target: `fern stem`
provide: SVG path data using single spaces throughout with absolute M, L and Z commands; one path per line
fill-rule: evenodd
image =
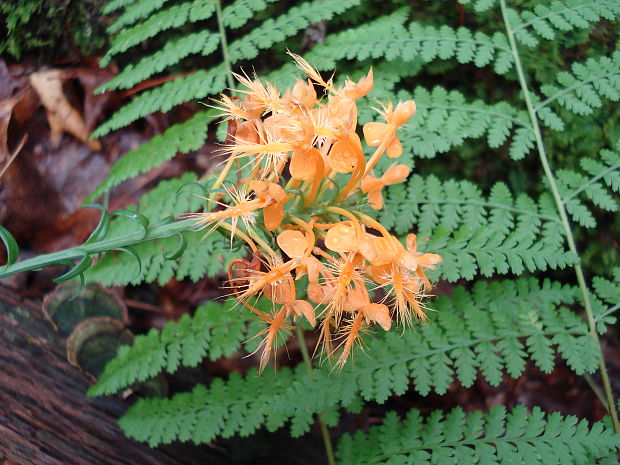
M 234 88 L 234 82 L 232 72 L 232 66 L 229 55 L 228 50 L 228 46 L 227 42 L 226 33 L 223 21 L 223 15 L 220 0 L 214 0 L 216 7 L 216 13 L 221 43 L 221 46 L 224 63 L 227 69 L 227 79 L 228 85 L 231 90 Z
M 501 10 L 512 52 L 520 84 L 533 128 L 539 156 L 560 216 L 570 251 L 577 255 L 577 248 L 562 199 L 546 153 L 535 108 L 531 99 L 529 90 L 512 28 L 508 18 L 506 0 L 500 0 Z M 611 418 L 615 433 L 620 434 L 620 426 L 609 379 L 599 337 L 596 328 L 596 324 L 590 299 L 590 295 L 581 265 L 577 263 L 574 267 L 578 283 L 582 296 L 590 333 L 596 342 L 599 350 L 599 369 L 606 400 L 606 406 Z
M 318 415 L 318 420 L 322 435 L 327 458 L 328 465 L 335 465 L 335 460 L 333 452 L 333 448 L 329 434 L 328 428 L 323 420 L 324 415 L 321 411 Z M 298 342 L 300 349 L 308 375 L 312 377 L 313 369 L 303 331 L 298 324 L 296 325 L 296 333 Z

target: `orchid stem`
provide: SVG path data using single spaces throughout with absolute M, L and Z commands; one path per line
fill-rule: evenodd
M 324 415 L 321 411 L 318 415 L 318 420 L 322 435 L 327 458 L 328 465 L 335 465 L 335 460 L 333 452 L 333 448 L 327 426 L 323 419 Z M 313 370 L 309 355 L 309 354 L 303 331 L 299 325 L 296 325 L 296 333 L 300 349 L 308 375 L 308 376 L 312 376 Z

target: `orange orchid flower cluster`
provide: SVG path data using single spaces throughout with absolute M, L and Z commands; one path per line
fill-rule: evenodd
M 422 301 L 432 286 L 424 272 L 441 261 L 440 255 L 417 252 L 416 235 L 410 234 L 404 245 L 380 224 L 362 211 L 368 205 L 375 209 L 383 208 L 382 187 L 405 181 L 411 170 L 404 164 L 392 164 L 381 177 L 373 177 L 373 169 L 383 155 L 396 160 L 403 152 L 396 130 L 415 114 L 414 101 L 383 105 L 378 111 L 384 121 L 364 124 L 363 133 L 366 145 L 377 148 L 367 161 L 363 153 L 361 140 L 357 133 L 357 100 L 367 95 L 373 87 L 373 71 L 357 82 L 347 80 L 343 87 L 336 88 L 331 79 L 326 80 L 301 57 L 292 55 L 308 79 L 299 81 L 283 95 L 271 84 L 243 76 L 236 76 L 247 89 L 238 91 L 242 97 L 221 96 L 217 106 L 229 122 L 228 139 L 224 149 L 228 157 L 227 164 L 215 183 L 217 208 L 196 215 L 198 228 L 224 228 L 252 249 L 252 259 L 236 259 L 229 266 L 230 288 L 240 303 L 254 312 L 267 324 L 260 347 L 262 370 L 269 359 L 280 332 L 292 329 L 289 319 L 304 317 L 313 327 L 320 324 L 320 341 L 328 357 L 341 348 L 337 364 L 342 367 L 366 326 L 376 323 L 387 332 L 395 319 L 405 325 L 426 318 Z M 221 187 L 234 164 L 240 172 L 235 186 Z M 272 311 L 258 310 L 253 303 L 260 295 L 272 302 Z M 307 276 L 307 286 L 295 286 L 303 276 Z M 323 90 L 325 95 L 319 99 L 316 88 Z

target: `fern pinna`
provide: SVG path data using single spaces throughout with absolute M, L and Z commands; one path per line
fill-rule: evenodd
M 384 157 L 376 165 L 362 201 L 382 208 L 376 211 L 352 196 L 302 216 L 290 229 L 299 241 L 306 240 L 314 217 L 327 224 L 361 221 L 366 229 L 380 226 L 395 232 L 405 244 L 408 233 L 417 233 L 416 257 L 439 254 L 443 263 L 423 271 L 434 281 L 459 282 L 455 290 L 419 305 L 429 320 L 412 328 L 383 330 L 393 315 L 365 314 L 376 323 L 363 338 L 364 350 L 349 348 L 353 358 L 341 367 L 309 361 L 301 326 L 296 328 L 304 365 L 236 374 L 170 397 L 139 399 L 119 422 L 128 435 L 154 446 L 176 440 L 210 442 L 220 437 L 251 434 L 262 427 L 272 430 L 288 425 L 293 435 L 306 434 L 317 418 L 322 429 L 329 464 L 404 463 L 462 464 L 493 463 L 615 463 L 620 428 L 599 339 L 615 321 L 614 314 L 620 307 L 620 270 L 589 278 L 575 238 L 587 237 L 607 211 L 616 212 L 620 185 L 620 144 L 611 135 L 596 149 L 571 164 L 557 152 L 558 138 L 576 124 L 588 126 L 620 98 L 620 56 L 615 35 L 612 47 L 593 46 L 565 65 L 542 68 L 540 54 L 587 40 L 587 33 L 616 21 L 620 8 L 618 0 L 571 0 L 510 5 L 504 0 L 460 0 L 473 28 L 424 20 L 408 8 L 396 9 L 355 26 L 332 32 L 303 56 L 321 72 L 345 67 L 359 84 L 370 64 L 374 70 L 373 97 L 383 102 L 416 101 L 416 115 L 397 132 L 403 154 L 398 163 L 421 167 L 403 183 L 393 182 L 393 162 Z M 174 3 L 163 0 L 112 0 L 106 10 L 117 15 L 109 31 L 116 35 L 104 63 L 146 42 L 165 36 L 167 45 L 123 69 L 104 89 L 125 89 L 161 72 L 179 72 L 186 57 L 218 55 L 210 68 L 189 73 L 139 95 L 97 130 L 99 136 L 153 113 L 217 94 L 230 85 L 230 73 L 267 50 L 284 62 L 279 44 L 316 21 L 325 21 L 360 8 L 372 8 L 371 1 L 297 2 L 288 12 L 265 20 L 278 2 L 255 0 Z M 195 220 L 204 202 L 192 192 L 208 198 L 213 181 L 187 173 L 179 179 L 163 181 L 134 208 L 111 221 L 93 240 L 78 250 L 9 265 L 4 274 L 69 259 L 81 259 L 71 275 L 115 285 L 215 275 L 226 263 L 242 264 L 232 281 L 249 280 L 263 268 L 230 244 L 231 221 L 217 224 L 226 234 L 195 232 Z M 411 389 L 424 396 L 432 392 L 443 394 L 455 381 L 467 388 L 480 376 L 494 386 L 522 375 L 529 360 L 543 372 L 552 371 L 560 359 L 579 376 L 598 372 L 601 388 L 596 389 L 610 416 L 594 424 L 538 409 L 494 407 L 488 411 L 387 412 L 380 425 L 341 438 L 334 458 L 327 426 L 335 426 L 344 412 L 359 412 L 368 401 L 382 403 Z M 111 394 L 163 372 L 174 373 L 180 365 L 194 366 L 203 358 L 215 359 L 242 349 L 244 340 L 268 334 L 274 318 L 264 318 L 264 306 L 245 311 L 231 300 L 202 306 L 193 315 L 137 338 L 133 347 L 123 347 L 90 392 L 94 395 Z M 223 97 L 219 110 L 203 110 L 122 157 L 92 195 L 92 200 L 129 178 L 202 145 L 214 115 L 249 109 Z M 466 154 L 492 153 L 518 172 L 518 161 L 537 166 L 544 185 L 508 180 L 491 183 L 464 181 L 454 169 L 431 170 L 428 160 L 443 154 L 455 161 L 454 148 Z M 460 82 L 457 89 L 436 84 L 439 72 L 479 69 L 510 90 L 493 92 L 469 82 Z M 278 88 L 294 84 L 298 74 L 293 65 L 285 64 L 266 75 Z M 374 102 L 358 106 L 359 121 L 378 131 Z M 288 186 L 286 194 L 302 200 L 312 185 L 310 178 Z M 294 246 L 267 234 L 251 238 L 272 248 L 282 245 L 294 255 Z M 14 262 L 17 248 L 7 231 L 0 231 Z M 230 190 L 217 201 L 247 205 Z M 234 224 L 242 234 L 251 230 L 255 217 Z M 315 82 L 330 85 L 319 72 L 305 68 Z M 552 280 L 543 278 L 546 270 L 565 270 Z M 340 215 L 357 204 L 359 208 L 351 219 Z M 216 186 L 234 179 L 225 173 L 216 179 Z M 203 258 L 217 251 L 222 263 Z M 253 141 L 251 130 L 235 142 Z M 296 84 L 298 98 L 311 92 Z M 286 207 L 284 223 L 290 225 L 291 208 Z M 210 230 L 215 216 L 202 216 Z M 255 338 L 247 351 L 261 350 Z M 282 326 L 285 339 L 295 328 Z M 336 234 L 318 234 L 328 243 Z M 335 178 L 342 189 L 348 179 Z M 350 85 L 336 79 L 334 87 Z M 259 224 L 268 214 L 257 213 Z M 138 218 L 150 219 L 145 228 Z

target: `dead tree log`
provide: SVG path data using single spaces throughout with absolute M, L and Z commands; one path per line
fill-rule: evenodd
M 5 465 L 168 465 L 221 464 L 228 463 L 220 454 L 211 448 L 182 445 L 153 449 L 124 437 L 115 421 L 128 407 L 118 399 L 106 398 L 90 399 L 85 394 L 89 384 L 84 375 L 66 361 L 65 341 L 45 318 L 39 305 L 19 299 L 6 287 L 0 286 L 0 464 Z

